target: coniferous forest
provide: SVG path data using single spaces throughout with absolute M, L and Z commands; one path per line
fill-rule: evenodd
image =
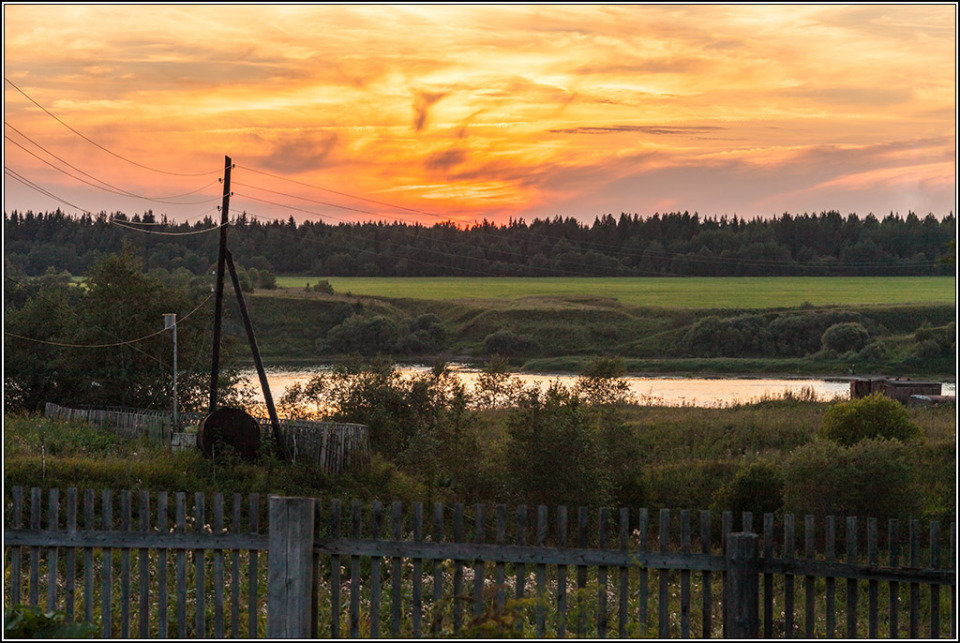
M 446 222 L 428 225 L 399 222 L 338 223 L 285 220 L 260 221 L 237 212 L 230 227 L 230 248 L 240 265 L 278 273 L 341 276 L 827 276 L 906 276 L 954 274 L 956 215 L 944 217 L 890 214 L 882 218 L 830 211 L 817 214 L 786 214 L 768 219 L 714 218 L 686 212 L 641 217 L 635 214 L 603 215 L 588 225 L 571 218 L 512 220 L 505 224 L 481 223 L 465 227 Z M 97 259 L 128 247 L 144 260 L 146 269 L 185 270 L 198 274 L 208 270 L 215 259 L 218 236 L 213 229 L 219 223 L 210 217 L 192 224 L 174 224 L 150 211 L 130 216 L 122 213 L 70 216 L 58 211 L 41 213 L 13 211 L 4 215 L 4 247 L 7 264 L 33 276 L 52 270 L 84 275 Z M 171 235 L 156 232 L 199 233 Z

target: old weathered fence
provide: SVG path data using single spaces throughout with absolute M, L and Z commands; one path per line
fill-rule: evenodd
M 647 511 L 597 511 L 517 507 L 510 520 L 504 505 L 493 508 L 434 505 L 431 518 L 420 503 L 412 506 L 351 503 L 346 517 L 339 501 L 269 497 L 269 512 L 262 497 L 233 495 L 227 508 L 222 494 L 102 493 L 31 489 L 28 495 L 16 486 L 7 495 L 4 538 L 8 604 L 26 600 L 99 625 L 103 636 L 178 637 L 342 637 L 489 635 L 493 628 L 517 636 L 547 636 L 770 637 L 956 637 L 954 527 L 930 522 L 922 547 L 920 522 L 888 522 L 882 544 L 876 519 L 845 518 L 842 535 L 834 518 L 805 517 L 799 547 L 794 516 L 763 515 L 760 535 L 753 533 L 753 515 L 744 512 L 737 532 L 730 513 L 699 512 L 699 529 L 693 528 L 691 511 L 661 511 L 654 531 Z M 838 543 L 846 554 L 837 561 Z
M 369 427 L 361 424 L 326 422 L 280 418 L 281 433 L 288 453 L 292 454 L 294 460 L 309 460 L 315 462 L 326 475 L 335 475 L 369 459 Z M 80 419 L 102 428 L 109 428 L 120 434 L 135 437 L 143 437 L 160 444 L 182 446 L 186 443 L 183 434 L 174 432 L 171 414 L 160 411 L 114 407 L 102 409 L 64 407 L 51 403 L 45 403 L 44 417 L 55 419 Z M 183 415 L 187 423 L 198 424 L 204 416 L 198 413 L 188 413 Z M 256 418 L 262 428 L 268 426 L 269 420 L 265 418 Z
M 111 428 L 120 434 L 136 437 L 145 437 L 157 443 L 169 444 L 174 430 L 172 418 L 170 413 L 159 411 L 118 407 L 94 408 L 70 408 L 47 402 L 44 409 L 44 416 L 51 419 L 79 419 L 102 428 Z

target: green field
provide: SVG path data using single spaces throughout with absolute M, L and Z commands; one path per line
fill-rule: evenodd
M 529 296 L 584 296 L 613 298 L 629 305 L 677 308 L 722 308 L 755 309 L 799 306 L 805 303 L 816 305 L 832 305 L 955 304 L 955 279 L 951 277 L 688 277 L 684 278 L 612 277 L 608 278 L 522 277 L 418 277 L 396 278 L 370 277 L 327 277 L 336 292 L 358 295 L 424 299 L 511 299 Z M 307 276 L 279 276 L 276 281 L 281 288 L 303 288 L 308 282 L 312 284 L 325 277 Z

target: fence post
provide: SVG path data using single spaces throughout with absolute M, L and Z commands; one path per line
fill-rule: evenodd
M 271 496 L 269 500 L 269 539 L 267 605 L 267 638 L 305 639 L 311 636 L 311 620 L 317 616 L 311 613 L 311 600 L 313 581 L 313 549 L 314 499 L 306 498 Z
M 758 534 L 738 532 L 728 534 L 726 553 L 726 574 L 724 588 L 724 621 L 726 625 L 726 637 L 736 639 L 759 638 L 759 583 Z

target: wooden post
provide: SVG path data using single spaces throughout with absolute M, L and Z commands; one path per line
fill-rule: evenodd
M 269 531 L 267 629 L 267 638 L 305 639 L 310 637 L 312 620 L 317 615 L 311 613 L 311 601 L 313 565 L 314 499 L 289 497 L 271 496 L 269 500 Z
M 758 543 L 759 538 L 757 534 L 740 532 L 728 534 L 726 556 L 726 574 L 724 592 L 724 618 L 726 625 L 726 637 L 736 639 L 759 638 L 759 604 Z
M 226 243 L 227 225 L 229 221 L 230 182 L 232 163 L 230 157 L 225 156 L 222 203 L 221 208 L 221 221 L 215 291 L 215 304 L 212 355 L 212 363 L 209 402 L 209 413 L 213 412 L 216 408 L 218 388 L 219 364 L 223 291 Z
M 226 263 L 229 270 L 254 361 L 271 423 L 274 440 L 279 453 L 284 460 L 289 460 L 286 447 L 283 441 L 278 418 L 268 381 L 265 372 L 254 331 L 247 309 L 237 273 L 230 252 L 226 250 L 225 257 Z

